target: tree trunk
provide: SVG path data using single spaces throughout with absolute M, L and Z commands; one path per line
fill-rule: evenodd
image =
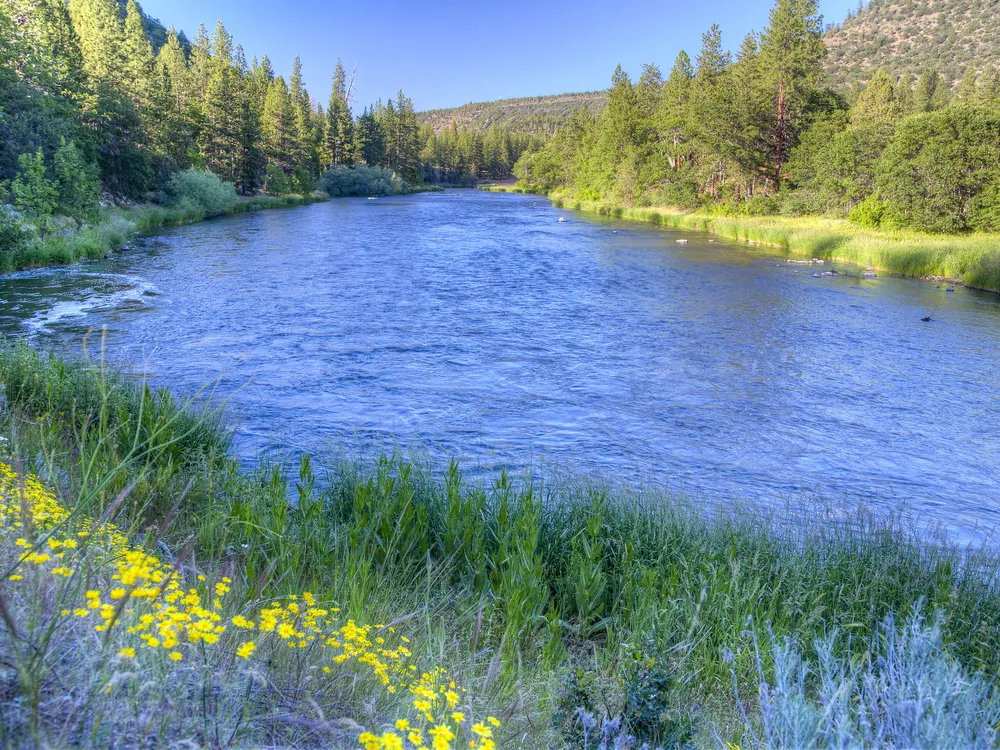
M 780 176 L 783 165 L 783 158 L 785 142 L 786 116 L 786 103 L 784 82 L 779 80 L 778 86 L 777 117 L 775 137 L 776 155 L 776 179 L 780 179 Z

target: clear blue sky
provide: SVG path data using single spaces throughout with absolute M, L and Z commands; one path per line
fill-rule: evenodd
M 287 75 L 296 54 L 301 55 L 308 91 L 324 104 L 329 94 L 329 80 L 338 56 L 349 71 L 357 64 L 355 107 L 359 108 L 379 97 L 387 98 L 402 88 L 418 110 L 454 106 L 468 102 L 606 88 L 617 63 L 635 77 L 644 62 L 654 61 L 667 73 L 678 50 L 685 49 L 693 58 L 700 45 L 700 34 L 713 23 L 720 23 L 726 45 L 735 51 L 746 32 L 765 27 L 771 0 L 706 0 L 691 3 L 680 0 L 578 0 L 573 3 L 554 3 L 547 0 L 503 0 L 494 3 L 409 0 L 359 1 L 311 0 L 139 0 L 148 14 L 193 36 L 200 22 L 212 30 L 220 18 L 249 57 L 268 54 L 277 73 Z M 819 0 L 826 22 L 841 22 L 857 0 Z

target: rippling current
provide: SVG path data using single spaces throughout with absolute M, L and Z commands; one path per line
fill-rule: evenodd
M 815 498 L 843 504 L 910 505 L 922 518 L 963 532 L 995 526 L 1000 514 L 1000 301 L 993 295 L 893 278 L 812 277 L 815 268 L 790 264 L 776 252 L 687 233 L 563 212 L 538 197 L 451 192 L 374 200 L 343 199 L 305 207 L 224 218 L 168 230 L 108 260 L 0 277 L 0 331 L 76 357 L 85 333 L 106 327 L 107 355 L 147 372 L 155 382 L 188 392 L 217 381 L 240 425 L 238 448 L 247 457 L 274 450 L 361 450 L 397 446 L 442 463 L 453 457 L 483 473 L 504 465 L 518 471 L 542 465 L 672 490 L 718 502 L 733 498 L 785 503 Z

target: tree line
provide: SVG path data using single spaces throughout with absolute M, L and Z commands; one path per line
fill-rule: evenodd
M 881 70 L 865 85 L 837 92 L 823 84 L 823 23 L 814 0 L 776 0 L 765 31 L 747 34 L 734 58 L 724 47 L 718 25 L 703 35 L 701 50 L 694 61 L 680 51 L 666 79 L 655 64 L 645 65 L 636 83 L 619 67 L 614 73 L 606 107 L 597 117 L 582 108 L 541 148 L 523 155 L 514 170 L 526 187 L 547 192 L 562 190 L 584 200 L 609 200 L 625 206 L 657 204 L 747 214 L 829 214 L 845 216 L 863 224 L 952 232 L 1000 230 L 1000 71 L 969 72 L 953 91 L 934 68 L 894 80 Z
M 483 132 L 470 127 L 460 127 L 453 121 L 448 129 L 438 132 L 429 124 L 421 128 L 419 138 L 421 145 L 420 155 L 423 168 L 423 177 L 426 182 L 461 184 L 466 184 L 481 178 L 500 180 L 510 177 L 513 173 L 513 166 L 525 152 L 539 148 L 543 144 L 538 137 L 493 124 Z
M 170 28 L 155 45 L 149 34 L 150 21 L 135 0 L 26 0 L 0 0 L 0 198 L 35 216 L 57 213 L 84 218 L 96 213 L 99 196 L 143 200 L 168 185 L 173 174 L 189 169 L 208 170 L 244 193 L 309 193 L 325 170 L 366 165 L 388 169 L 412 184 L 423 180 L 421 154 L 424 144 L 412 102 L 401 90 L 395 98 L 366 107 L 357 118 L 352 111 L 352 78 L 338 61 L 326 105 L 316 102 L 304 85 L 301 61 L 296 57 L 289 79 L 276 75 L 268 57 L 248 59 L 220 21 L 210 36 L 203 25 L 192 40 Z

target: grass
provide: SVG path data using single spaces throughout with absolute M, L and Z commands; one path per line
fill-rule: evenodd
M 246 639 L 232 624 L 237 615 L 261 622 L 263 610 L 309 592 L 341 621 L 394 626 L 419 674 L 441 668 L 460 687 L 468 715 L 500 717 L 497 744 L 507 747 L 572 747 L 581 741 L 584 715 L 661 746 L 752 742 L 767 714 L 736 699 L 732 685 L 751 695 L 759 682 L 781 678 L 782 652 L 757 648 L 758 638 L 809 644 L 826 637 L 836 663 L 877 644 L 892 613 L 941 612 L 939 647 L 969 675 L 998 673 L 1000 625 L 1000 561 L 992 548 L 959 548 L 931 539 L 901 518 L 860 512 L 852 519 L 820 522 L 822 508 L 809 509 L 810 524 L 799 524 L 791 513 L 733 506 L 712 516 L 669 496 L 568 480 L 465 482 L 457 465 L 443 473 L 390 455 L 317 469 L 308 455 L 292 466 L 266 463 L 246 474 L 230 454 L 227 426 L 206 392 L 183 401 L 87 363 L 68 364 L 20 345 L 0 351 L 6 407 L 0 426 L 19 477 L 35 475 L 74 519 L 114 523 L 131 546 L 154 553 L 207 602 L 215 581 L 233 581 L 217 612 L 229 626 L 211 649 L 184 642 L 183 659 L 174 664 L 124 629 L 96 636 L 64 601 L 95 589 L 105 604 L 115 583 L 99 559 L 90 559 L 71 577 L 37 575 L 1 585 L 0 714 L 6 744 L 103 744 L 110 736 L 156 735 L 159 742 L 214 744 L 231 736 L 234 745 L 351 746 L 363 730 L 381 737 L 398 719 L 421 720 L 406 689 L 390 694 L 365 664 L 352 662 L 329 676 L 317 648 L 276 650 L 261 637 L 256 647 L 272 657 L 245 660 L 235 654 Z M 817 701 L 817 686 L 804 678 L 796 699 Z M 18 554 L 0 529 L 5 559 Z M 136 659 L 115 656 L 135 643 Z M 971 718 L 988 713 L 976 704 Z
M 556 193 L 550 197 L 557 206 L 626 219 L 650 222 L 667 228 L 710 232 L 732 240 L 758 242 L 812 257 L 848 262 L 908 277 L 938 276 L 951 280 L 957 280 L 969 287 L 1000 293 L 1000 235 L 991 234 L 960 236 L 935 235 L 902 230 L 896 231 L 861 228 L 844 220 L 815 217 L 730 217 L 683 211 L 666 207 L 627 208 L 601 202 L 581 201 Z
M 128 208 L 103 210 L 99 221 L 79 227 L 65 228 L 42 237 L 36 237 L 13 253 L 0 255 L 0 273 L 39 267 L 70 264 L 81 260 L 102 258 L 112 251 L 119 250 L 140 233 L 150 232 L 164 226 L 197 222 L 207 218 L 205 210 L 199 206 L 190 204 L 178 207 L 148 204 Z M 328 199 L 319 193 L 306 196 L 273 196 L 261 195 L 242 199 L 227 213 L 233 214 L 304 205 Z

